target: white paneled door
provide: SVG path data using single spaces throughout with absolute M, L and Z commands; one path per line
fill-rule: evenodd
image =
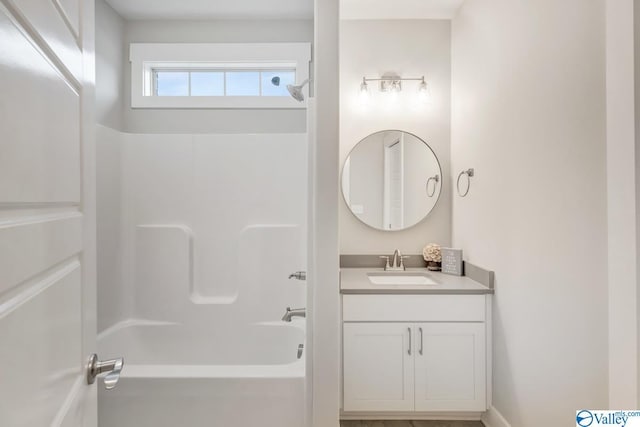
M 68 426 L 96 427 L 96 385 L 87 385 L 86 364 L 89 356 L 95 349 L 95 271 L 94 96 L 93 43 L 94 35 L 93 0 L 0 0 L 0 426 L 13 427 Z

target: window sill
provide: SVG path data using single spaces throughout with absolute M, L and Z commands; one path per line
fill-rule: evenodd
M 137 99 L 132 104 L 132 108 L 137 109 L 307 109 L 306 102 L 300 102 L 288 97 L 224 97 L 217 97 L 169 96 L 160 97 L 156 96 L 144 96 Z

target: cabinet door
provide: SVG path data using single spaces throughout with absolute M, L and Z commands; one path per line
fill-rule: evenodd
M 415 411 L 486 411 L 486 380 L 485 323 L 423 323 L 415 325 Z
M 412 411 L 414 407 L 414 350 L 412 346 L 415 342 L 415 338 L 413 324 L 401 323 L 345 323 L 343 329 L 343 355 L 344 411 Z

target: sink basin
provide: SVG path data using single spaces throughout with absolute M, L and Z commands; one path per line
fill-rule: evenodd
M 370 282 L 375 285 L 413 285 L 417 286 L 422 285 L 439 285 L 427 273 L 408 273 L 398 272 L 396 273 L 369 273 L 368 276 Z

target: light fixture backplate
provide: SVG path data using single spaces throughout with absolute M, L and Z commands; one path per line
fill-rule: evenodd
M 394 73 L 386 73 L 381 77 L 380 86 L 380 92 L 390 92 L 395 88 L 399 93 L 402 89 L 402 84 L 401 77 Z

